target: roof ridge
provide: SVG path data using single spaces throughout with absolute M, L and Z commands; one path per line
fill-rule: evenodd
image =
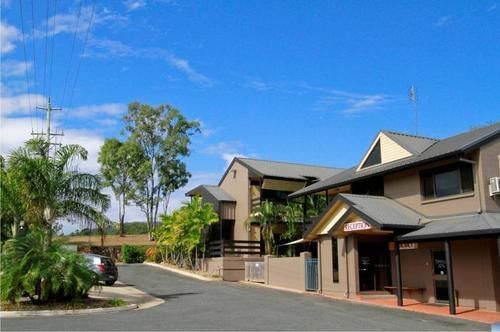
M 269 162 L 285 164 L 303 166 L 331 169 L 340 170 L 344 170 L 345 168 L 332 167 L 328 166 L 316 165 L 300 163 L 294 162 L 280 161 L 265 159 L 248 158 L 244 157 L 236 157 L 233 159 L 242 160 L 249 160 L 258 161 Z
M 436 138 L 424 136 L 419 135 L 415 135 L 401 132 L 399 132 L 391 130 L 381 130 L 381 132 L 386 133 L 403 136 L 415 138 L 430 140 L 435 141 L 439 141 L 441 140 Z

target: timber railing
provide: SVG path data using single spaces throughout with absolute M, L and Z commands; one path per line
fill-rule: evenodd
M 262 247 L 260 241 L 253 241 L 231 240 L 222 240 L 220 241 L 213 241 L 209 243 L 208 249 L 208 253 L 209 257 L 237 256 L 244 255 L 254 255 L 261 256 L 264 252 Z

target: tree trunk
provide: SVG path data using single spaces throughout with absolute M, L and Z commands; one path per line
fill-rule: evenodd
M 14 220 L 14 222 L 11 228 L 12 236 L 13 238 L 17 238 L 18 234 L 19 234 L 20 224 L 17 220 Z
M 119 235 L 120 237 L 124 237 L 124 210 L 123 206 L 124 204 L 124 194 L 121 194 L 118 200 L 119 204 Z

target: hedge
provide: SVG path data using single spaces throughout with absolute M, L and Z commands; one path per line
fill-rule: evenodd
M 122 256 L 123 262 L 128 263 L 142 263 L 145 261 L 146 257 L 146 252 L 147 246 L 141 246 L 123 245 L 122 248 Z

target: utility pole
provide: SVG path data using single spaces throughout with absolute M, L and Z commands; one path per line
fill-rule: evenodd
M 413 104 L 415 116 L 415 135 L 418 135 L 418 113 L 417 106 L 416 101 L 417 103 L 417 98 L 416 89 L 414 85 L 411 85 L 410 89 L 409 90 L 409 98 Z
M 51 132 L 52 111 L 60 111 L 63 109 L 59 107 L 52 107 L 51 103 L 51 99 L 52 98 L 48 97 L 47 106 L 43 107 L 37 106 L 36 109 L 42 110 L 46 112 L 46 128 L 44 133 L 43 128 L 41 132 L 34 132 L 32 131 L 31 135 L 39 137 L 45 137 L 45 138 L 49 145 L 47 152 L 47 157 L 51 156 L 50 155 L 50 145 L 60 145 L 60 143 L 52 142 L 52 137 L 60 136 L 64 136 L 64 132 L 60 131 Z

